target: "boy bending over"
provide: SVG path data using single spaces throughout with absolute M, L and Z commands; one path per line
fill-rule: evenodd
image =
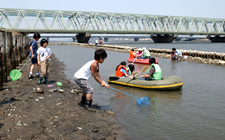
M 110 88 L 110 87 L 101 77 L 99 71 L 99 63 L 103 63 L 107 56 L 107 54 L 105 50 L 103 49 L 98 49 L 97 51 L 96 49 L 94 56 L 94 60 L 92 60 L 88 62 L 79 69 L 74 75 L 74 80 L 80 87 L 83 90 L 81 102 L 78 104 L 85 107 L 85 109 L 90 109 L 92 102 L 92 95 L 94 91 L 94 90 L 88 82 L 87 80 L 93 76 L 96 81 L 103 87 L 105 87 Z

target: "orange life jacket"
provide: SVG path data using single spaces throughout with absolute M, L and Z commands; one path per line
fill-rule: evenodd
M 134 51 L 130 51 L 130 58 L 135 58 L 134 54 L 133 56 Z
M 155 58 L 155 64 L 158 64 L 158 59 Z
M 118 67 L 116 71 L 116 76 L 121 77 L 125 76 L 125 74 L 121 71 L 122 67 L 127 73 L 127 70 L 125 66 L 122 65 L 118 66 Z

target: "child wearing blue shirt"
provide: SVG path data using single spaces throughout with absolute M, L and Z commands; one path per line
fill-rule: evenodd
M 35 66 L 36 63 L 37 72 L 36 70 L 36 78 L 39 78 L 39 65 L 37 65 L 37 53 L 36 55 L 38 48 L 38 44 L 37 42 L 40 38 L 41 37 L 39 33 L 34 33 L 33 38 L 33 39 L 30 43 L 30 53 L 29 57 L 30 55 L 32 65 L 31 66 L 29 75 L 29 79 L 32 79 L 33 77 L 32 72 Z

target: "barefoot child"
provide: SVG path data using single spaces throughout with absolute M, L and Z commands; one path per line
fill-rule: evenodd
M 88 62 L 79 69 L 74 75 L 74 80 L 80 87 L 83 90 L 81 102 L 80 101 L 79 105 L 83 106 L 87 109 L 89 110 L 91 106 L 92 102 L 92 95 L 94 91 L 94 90 L 88 82 L 87 80 L 93 76 L 96 81 L 103 87 L 105 87 L 109 88 L 110 86 L 103 80 L 102 79 L 99 72 L 99 63 L 103 63 L 107 56 L 107 54 L 105 50 L 103 49 L 98 49 L 97 51 L 96 49 L 94 56 L 94 60 L 92 60 Z
M 43 77 L 45 79 L 44 84 L 48 84 L 48 78 L 50 69 L 49 68 L 49 61 L 51 60 L 50 58 L 52 53 L 50 48 L 47 47 L 48 43 L 49 42 L 45 39 L 42 39 L 40 43 L 41 47 L 40 47 L 37 52 L 38 56 L 37 54 L 38 65 L 42 66 L 41 67 L 41 73 L 38 84 L 42 84 Z

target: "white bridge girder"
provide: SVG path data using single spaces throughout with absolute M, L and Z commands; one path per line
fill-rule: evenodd
M 130 14 L 108 13 L 87 12 L 61 11 L 37 10 L 13 9 L 6 9 L 0 8 L 0 29 L 2 28 L 6 30 L 12 30 L 20 32 L 25 32 L 32 33 L 30 32 L 51 33 L 88 33 L 129 34 L 165 34 L 198 35 L 225 35 L 225 19 L 202 18 L 192 17 L 161 16 L 157 15 L 150 15 Z

